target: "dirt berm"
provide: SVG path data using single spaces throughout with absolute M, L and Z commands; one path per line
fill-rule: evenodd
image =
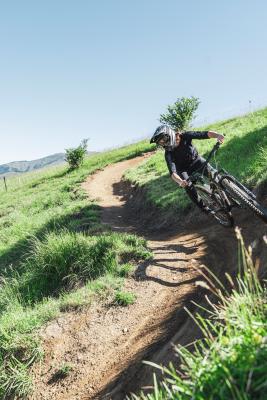
M 193 342 L 200 334 L 193 321 L 184 310 L 184 305 L 194 311 L 192 300 L 199 304 L 203 303 L 205 294 L 211 294 L 199 287 L 197 282 L 204 279 L 200 272 L 206 266 L 224 282 L 225 271 L 233 275 L 237 272 L 237 243 L 234 230 L 221 227 L 211 217 L 195 212 L 188 222 L 174 224 L 170 227 L 158 222 L 161 218 L 157 219 L 158 212 L 144 207 L 139 215 L 134 204 L 138 201 L 138 211 L 142 209 L 142 193 L 138 191 L 138 200 L 134 197 L 136 192 L 121 179 L 125 169 L 137 166 L 147 155 L 133 159 L 111 165 L 91 176 L 82 185 L 90 197 L 97 199 L 101 207 L 101 220 L 115 231 L 136 233 L 145 237 L 154 254 L 154 260 L 138 266 L 133 276 L 125 281 L 125 290 L 136 293 L 137 299 L 135 303 L 127 307 L 118 307 L 110 304 L 109 300 L 94 304 L 89 308 L 80 312 L 67 313 L 62 317 L 47 326 L 42 333 L 45 352 L 45 362 L 34 369 L 36 390 L 31 398 L 37 400 L 48 399 L 58 400 L 77 399 L 124 399 L 130 392 L 138 392 L 142 387 L 145 392 L 151 389 L 153 369 L 141 362 L 147 360 L 166 365 L 171 361 L 179 363 L 172 348 L 174 344 L 188 344 Z M 255 257 L 266 260 L 266 248 L 263 244 L 263 236 L 267 230 L 265 224 L 246 211 L 234 213 L 237 224 L 241 228 L 246 244 L 252 244 Z M 55 372 L 65 363 L 72 364 L 72 370 L 65 379 L 55 379 Z

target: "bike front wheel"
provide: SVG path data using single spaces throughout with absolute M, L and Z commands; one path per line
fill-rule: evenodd
M 267 209 L 261 205 L 253 198 L 234 182 L 227 178 L 222 179 L 222 184 L 224 188 L 224 189 L 228 195 L 239 203 L 246 208 L 248 208 L 252 211 L 260 218 L 266 223 L 267 223 Z
M 211 214 L 217 221 L 218 222 L 225 227 L 233 227 L 234 223 L 234 221 L 231 212 L 227 210 L 223 200 L 221 198 L 219 194 L 220 193 L 213 192 L 209 189 L 199 185 L 194 186 L 200 199 L 202 199 L 203 203 L 211 210 Z

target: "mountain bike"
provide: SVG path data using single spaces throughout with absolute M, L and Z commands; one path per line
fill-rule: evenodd
M 198 195 L 205 205 L 210 210 L 210 214 L 222 225 L 226 227 L 231 227 L 234 225 L 234 221 L 231 210 L 235 207 L 249 209 L 266 223 L 267 223 L 267 209 L 257 202 L 256 195 L 238 181 L 235 177 L 229 174 L 226 170 L 222 169 L 218 170 L 212 167 L 209 163 L 210 159 L 214 156 L 220 146 L 220 142 L 217 142 L 212 149 L 207 158 L 205 163 L 201 168 L 201 172 L 197 171 L 192 173 L 187 180 L 189 185 L 194 185 Z

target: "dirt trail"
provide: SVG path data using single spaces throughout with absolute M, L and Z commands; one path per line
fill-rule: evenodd
M 190 307 L 190 299 L 200 302 L 203 295 L 195 283 L 200 278 L 196 268 L 206 265 L 222 278 L 226 270 L 232 272 L 236 269 L 236 243 L 233 231 L 221 227 L 204 215 L 199 225 L 206 228 L 195 228 L 191 226 L 186 231 L 170 235 L 166 232 L 150 234 L 143 230 L 142 234 L 148 239 L 149 247 L 155 252 L 153 261 L 139 265 L 133 277 L 126 280 L 125 289 L 135 293 L 137 297 L 136 303 L 127 307 L 115 307 L 108 303 L 94 304 L 86 311 L 67 314 L 47 326 L 43 333 L 45 353 L 45 363 L 34 370 L 37 387 L 31 398 L 35 400 L 100 399 L 124 399 L 126 394 L 151 385 L 151 368 L 144 365 L 141 360 L 150 360 L 160 363 L 167 363 L 174 360 L 173 344 L 186 344 L 195 339 L 198 333 L 194 325 L 183 309 L 184 304 Z M 147 155 L 111 165 L 87 179 L 83 186 L 90 198 L 96 198 L 102 209 L 101 214 L 102 222 L 111 226 L 114 231 L 138 233 L 138 217 L 133 209 L 131 214 L 125 206 L 125 195 L 122 177 L 125 170 L 139 164 Z M 239 217 L 247 242 L 252 242 L 258 255 L 262 255 L 261 238 L 266 231 L 264 224 L 253 219 L 249 221 L 242 212 Z M 55 379 L 55 372 L 65 363 L 70 363 L 74 368 L 66 379 Z

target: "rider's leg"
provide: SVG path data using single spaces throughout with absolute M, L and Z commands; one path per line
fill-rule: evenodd
M 213 168 L 210 164 L 206 164 L 206 160 L 202 157 L 199 156 L 191 165 L 189 169 L 188 170 L 189 175 L 196 171 L 208 177 L 211 170 L 213 170 Z
M 210 164 L 206 164 L 206 160 L 202 157 L 198 157 L 196 161 L 192 163 L 186 174 L 187 174 L 187 178 L 189 173 L 190 176 L 193 172 L 197 171 L 207 177 L 209 177 L 210 173 L 210 171 L 214 169 L 213 168 Z M 187 193 L 191 199 L 200 209 L 206 213 L 210 213 L 210 209 L 209 208 L 198 195 L 194 185 L 190 185 L 192 186 L 188 188 L 186 188 Z
M 194 186 L 194 185 L 189 186 L 185 187 L 185 190 L 187 194 L 190 198 L 201 210 L 206 211 L 206 207 L 201 198 L 200 199 Z M 186 170 L 182 172 L 178 173 L 181 178 L 186 180 L 189 176 Z

